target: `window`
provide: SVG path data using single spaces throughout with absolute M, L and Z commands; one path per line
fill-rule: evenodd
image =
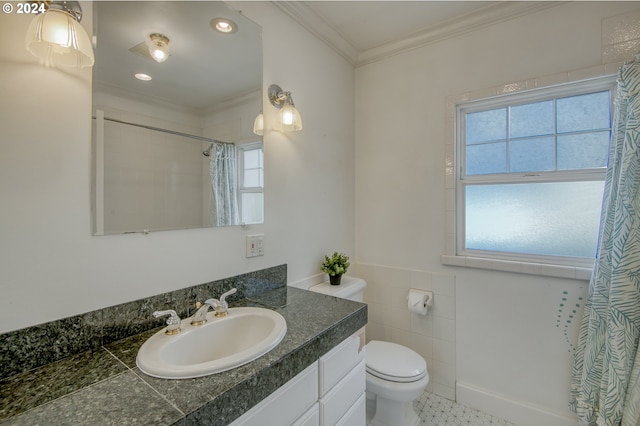
M 245 224 L 263 223 L 264 216 L 263 209 L 263 189 L 264 185 L 263 156 L 262 142 L 257 143 L 238 145 L 238 158 L 239 206 L 241 213 L 241 221 Z
M 609 148 L 613 78 L 575 83 L 460 104 L 456 107 L 458 160 L 456 188 L 456 255 L 574 266 L 584 266 L 592 264 L 597 246 L 600 213 Z

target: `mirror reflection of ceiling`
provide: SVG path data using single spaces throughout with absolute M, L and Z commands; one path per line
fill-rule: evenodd
M 219 104 L 262 89 L 262 59 L 261 46 L 256 46 L 255 40 L 261 38 L 260 27 L 227 6 L 224 2 L 140 1 L 101 1 L 94 3 L 97 18 L 94 22 L 96 38 L 96 64 L 94 68 L 94 88 L 122 95 L 166 102 L 188 108 L 202 114 Z M 170 56 L 165 62 L 157 63 L 149 57 L 129 50 L 146 41 L 152 33 L 160 33 L 169 38 Z M 211 29 L 210 20 L 220 17 L 229 18 L 238 24 L 238 31 L 231 34 L 223 34 Z M 140 81 L 133 76 L 137 73 L 144 73 L 153 77 L 152 81 Z

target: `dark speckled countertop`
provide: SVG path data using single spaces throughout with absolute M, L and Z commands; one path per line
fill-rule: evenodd
M 134 365 L 137 352 L 144 341 L 160 329 L 155 329 L 2 380 L 0 384 L 0 423 L 8 425 L 136 425 L 227 425 L 296 375 L 332 348 L 365 325 L 367 321 L 367 308 L 364 304 L 290 287 L 284 287 L 236 302 L 233 306 L 260 306 L 277 310 L 287 320 L 287 334 L 281 343 L 269 353 L 250 363 L 232 370 L 200 378 L 180 380 L 164 380 L 145 375 Z

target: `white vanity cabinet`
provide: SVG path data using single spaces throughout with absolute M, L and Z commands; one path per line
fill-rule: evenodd
M 356 335 L 350 337 L 319 359 L 319 394 L 320 424 L 324 426 L 343 425 L 364 426 L 366 421 L 365 400 L 365 387 L 366 383 L 364 353 L 360 348 L 360 337 Z
M 364 352 L 360 350 L 360 337 L 351 336 L 333 349 L 232 423 L 231 426 L 336 426 L 364 426 L 366 422 L 365 398 L 365 389 L 366 379 L 365 375 Z

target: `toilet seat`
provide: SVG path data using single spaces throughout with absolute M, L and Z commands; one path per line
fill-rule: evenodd
M 393 382 L 406 383 L 415 382 L 421 380 L 426 374 L 426 362 L 421 356 L 412 350 L 403 346 L 393 343 L 373 340 L 366 345 L 366 372 L 381 379 Z

